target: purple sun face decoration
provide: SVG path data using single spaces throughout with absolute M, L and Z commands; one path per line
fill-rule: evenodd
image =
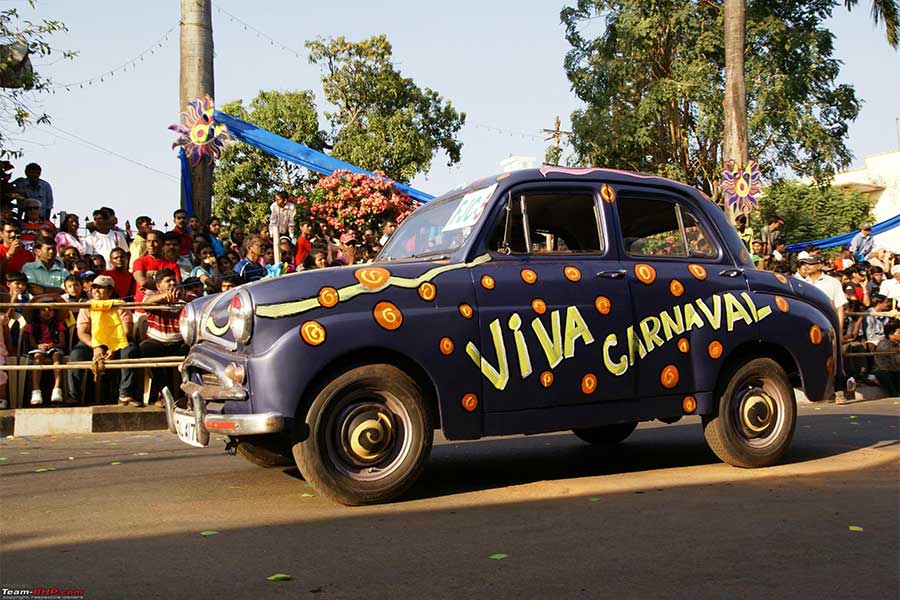
M 195 166 L 204 158 L 215 159 L 219 157 L 223 148 L 230 137 L 225 126 L 214 121 L 214 101 L 207 95 L 202 98 L 198 98 L 190 102 L 186 111 L 180 114 L 179 123 L 170 125 L 169 129 L 179 133 L 179 138 L 172 145 L 173 149 L 177 147 L 183 148 L 191 166 Z
M 721 185 L 728 205 L 734 207 L 737 212 L 748 213 L 754 208 L 758 208 L 759 204 L 757 197 L 761 187 L 761 172 L 757 162 L 751 161 L 742 168 L 734 160 L 730 160 L 725 163 Z

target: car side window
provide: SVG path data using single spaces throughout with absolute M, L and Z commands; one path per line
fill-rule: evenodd
M 616 203 L 622 234 L 622 239 L 627 253 L 633 256 L 686 257 L 691 256 L 714 257 L 718 254 L 717 250 L 711 239 L 704 231 L 699 221 L 687 208 L 674 202 L 650 198 L 621 198 Z
M 491 249 L 502 252 L 540 254 L 600 253 L 604 250 L 599 224 L 597 204 L 591 191 L 575 192 L 527 192 L 523 194 L 512 194 L 491 238 Z

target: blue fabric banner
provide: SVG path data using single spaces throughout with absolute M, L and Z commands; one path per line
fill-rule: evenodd
M 807 245 L 812 245 L 818 248 L 828 248 L 846 245 L 850 243 L 859 230 L 855 230 L 848 233 L 813 241 L 796 243 L 785 246 L 788 252 L 797 252 L 803 250 Z M 900 214 L 872 226 L 871 234 L 876 235 L 882 233 L 900 225 Z
M 349 163 L 340 160 L 231 116 L 217 110 L 214 114 L 215 121 L 227 126 L 229 134 L 234 138 L 287 161 L 329 176 L 336 170 L 343 170 L 375 176 L 374 174 Z M 432 200 L 433 196 L 405 185 L 394 182 L 395 188 L 422 203 Z
M 183 148 L 179 148 L 179 157 L 181 165 L 181 183 L 184 202 L 184 209 L 190 217 L 194 214 L 193 208 L 192 189 L 192 184 L 190 168 L 185 152 Z

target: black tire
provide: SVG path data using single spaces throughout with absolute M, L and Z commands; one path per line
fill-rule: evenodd
M 796 406 L 793 389 L 785 371 L 773 360 L 766 358 L 755 358 L 734 367 L 727 376 L 726 383 L 719 396 L 717 416 L 703 416 L 704 435 L 711 450 L 723 461 L 733 466 L 743 468 L 756 468 L 770 466 L 780 461 L 789 446 L 796 424 Z
M 580 429 L 573 429 L 572 432 L 580 439 L 590 444 L 597 445 L 609 445 L 616 444 L 626 439 L 636 428 L 638 424 L 637 422 L 630 422 Z
M 263 468 L 286 467 L 295 465 L 290 442 L 283 436 L 277 434 L 271 435 L 246 436 L 240 439 L 240 443 L 237 448 L 238 453 L 250 462 Z
M 296 463 L 308 482 L 320 493 L 339 503 L 351 506 L 386 502 L 403 494 L 416 480 L 423 469 L 431 448 L 433 439 L 432 419 L 420 388 L 413 379 L 392 365 L 377 364 L 351 369 L 325 385 L 316 395 L 305 417 L 308 430 L 307 438 L 294 444 L 293 453 Z

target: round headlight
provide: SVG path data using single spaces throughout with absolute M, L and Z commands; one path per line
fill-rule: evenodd
M 229 327 L 235 340 L 243 344 L 248 343 L 252 334 L 253 316 L 253 310 L 251 298 L 246 291 L 241 290 L 232 297 L 228 307 Z
M 186 344 L 191 345 L 196 341 L 197 325 L 196 319 L 197 312 L 189 303 L 182 308 L 179 319 L 179 331 Z

